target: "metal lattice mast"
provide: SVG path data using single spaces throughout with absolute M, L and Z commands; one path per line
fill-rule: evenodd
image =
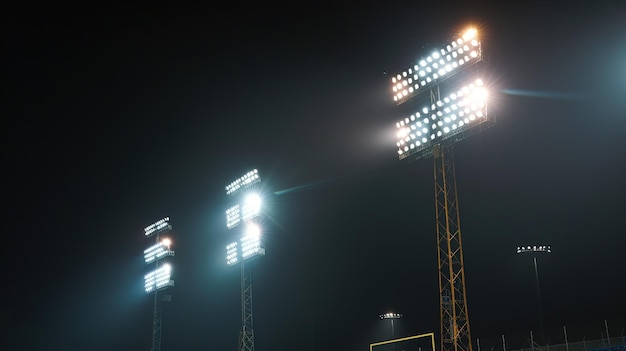
M 162 322 L 162 307 L 160 302 L 158 299 L 158 289 L 154 289 L 154 294 L 153 317 L 153 326 L 152 351 L 161 351 Z M 155 238 L 156 244 L 159 244 L 160 240 L 159 232 L 156 232 Z M 155 272 L 159 267 L 159 259 L 158 256 L 155 260 Z
M 438 144 L 433 150 L 435 190 L 436 220 L 436 230 L 438 250 L 438 258 L 440 301 L 440 309 L 441 351 L 472 351 L 472 347 L 466 295 L 465 280 L 458 200 L 454 164 L 453 144 L 446 145 Z
M 152 347 L 152 351 L 161 351 L 162 322 L 162 308 L 161 303 L 158 299 L 158 291 L 155 291 L 154 294 L 153 320 L 153 332 Z
M 252 300 L 252 271 L 250 267 L 246 270 L 245 260 L 241 265 L 241 301 L 242 323 L 242 328 L 240 332 L 238 351 L 254 351 L 255 349 L 253 323 Z

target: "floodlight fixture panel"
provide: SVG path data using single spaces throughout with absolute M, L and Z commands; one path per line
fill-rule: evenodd
M 238 242 L 236 241 L 229 243 L 226 247 L 226 257 L 227 265 L 234 265 L 240 262 L 265 254 L 265 250 L 262 245 L 261 234 L 261 229 L 259 225 L 251 222 L 252 223 L 248 223 L 243 233 L 240 237 Z
M 226 246 L 227 254 L 227 265 L 233 265 L 239 262 L 238 243 L 236 242 L 232 242 Z
M 170 250 L 170 239 L 163 239 L 162 241 L 144 250 L 144 259 L 147 264 L 151 263 L 157 260 L 167 256 L 174 256 L 174 251 Z
M 448 140 L 457 135 L 463 133 L 488 121 L 487 102 L 488 93 L 482 80 L 478 79 L 459 90 L 428 106 L 424 106 L 402 120 L 396 123 L 397 133 L 397 152 L 401 160 L 411 155 L 416 154 Z
M 531 246 L 518 246 L 517 249 L 517 253 L 538 252 L 552 253 L 551 252 L 551 247 L 548 245 L 544 245 L 536 246 L 538 245 L 535 245 Z
M 246 228 L 243 235 L 241 239 L 241 255 L 243 259 L 256 255 L 261 249 L 261 230 L 259 226 L 255 223 L 250 223 Z
M 228 229 L 230 229 L 234 227 L 240 223 L 241 221 L 241 213 L 239 204 L 237 204 L 233 206 L 226 210 L 226 224 Z
M 225 187 L 226 193 L 227 195 L 231 195 L 235 194 L 238 190 L 244 189 L 252 185 L 261 181 L 259 174 L 257 169 L 253 169 L 237 179 Z
M 261 196 L 257 192 L 252 192 L 244 196 L 242 205 L 236 204 L 232 206 L 226 210 L 226 224 L 228 229 L 232 229 L 244 221 L 247 221 L 254 218 L 259 216 L 261 214 L 262 202 Z
M 246 195 L 243 202 L 241 209 L 241 216 L 243 220 L 247 220 L 258 216 L 261 212 L 262 200 L 259 194 L 255 193 L 251 193 Z
M 398 319 L 402 317 L 402 314 L 396 313 L 387 313 L 379 315 L 380 319 Z
M 169 223 L 169 217 L 166 217 L 144 228 L 145 236 L 149 237 L 150 236 L 163 231 L 171 230 L 171 226 Z
M 150 293 L 156 290 L 160 290 L 174 285 L 174 281 L 171 278 L 171 267 L 169 264 L 165 264 L 153 271 L 145 275 L 144 279 L 145 283 L 145 289 L 146 293 Z
M 443 48 L 436 50 L 428 56 L 418 60 L 412 67 L 407 69 L 402 72 L 392 76 L 391 81 L 392 87 L 393 99 L 398 105 L 408 100 L 412 97 L 424 91 L 430 86 L 457 73 L 460 69 L 482 61 L 482 55 L 481 44 L 478 37 L 478 32 L 472 28 L 466 31 L 459 37 L 449 43 Z

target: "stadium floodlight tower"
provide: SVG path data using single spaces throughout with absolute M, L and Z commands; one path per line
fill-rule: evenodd
M 482 60 L 482 49 L 478 31 L 473 27 L 456 36 L 400 73 L 392 76 L 391 82 L 394 100 L 403 115 L 397 123 L 397 152 L 399 159 L 412 161 L 433 156 L 434 162 L 435 206 L 438 269 L 439 273 L 441 351 L 471 351 L 472 347 L 466 295 L 464 267 L 453 150 L 455 144 L 469 136 L 491 126 L 495 123 L 487 112 L 487 90 L 485 84 L 480 78 L 480 68 Z
M 233 200 L 230 207 L 226 211 L 226 227 L 234 233 L 234 239 L 226 247 L 226 255 L 227 265 L 233 265 L 240 264 L 241 270 L 241 309 L 242 325 L 239 337 L 238 351 L 254 351 L 255 347 L 254 338 L 252 305 L 252 269 L 245 264 L 256 257 L 266 255 L 261 239 L 262 230 L 257 218 L 261 215 L 262 201 L 257 184 L 261 181 L 258 171 L 255 169 L 246 173 L 228 185 L 225 189 L 228 196 Z
M 538 313 L 540 333 L 540 342 L 544 342 L 544 331 L 543 322 L 542 301 L 541 296 L 537 262 L 537 255 L 547 254 L 551 253 L 551 245 L 528 245 L 526 246 L 518 246 L 516 252 L 518 254 L 532 254 L 533 258 L 535 276 L 536 284 L 536 288 L 538 305 Z
M 168 256 L 174 256 L 174 251 L 170 250 L 171 244 L 171 240 L 167 238 L 161 238 L 161 235 L 170 231 L 172 227 L 169 223 L 169 216 L 152 224 L 144 229 L 145 236 L 150 237 L 154 236 L 156 240 L 155 244 L 144 250 L 144 259 L 146 264 L 154 264 L 154 270 L 144 276 L 144 284 L 146 293 L 154 295 L 153 316 L 153 326 L 152 351 L 161 351 L 162 322 L 162 302 L 171 301 L 171 295 L 164 294 L 161 296 L 159 292 L 175 284 L 171 277 L 171 264 L 166 262 L 161 264 L 161 260 Z

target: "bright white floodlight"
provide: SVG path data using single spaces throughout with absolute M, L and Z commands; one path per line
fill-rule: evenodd
M 233 206 L 226 210 L 226 223 L 228 230 L 236 226 L 242 222 L 256 217 L 260 215 L 261 213 L 262 200 L 260 195 L 256 193 L 249 193 L 243 198 L 243 202 L 241 205 L 237 204 Z
M 239 190 L 254 184 L 260 182 L 260 179 L 257 168 L 253 170 L 248 172 L 239 178 L 228 185 L 225 188 L 227 195 L 232 195 Z
M 157 290 L 170 286 L 174 286 L 174 282 L 171 278 L 171 267 L 169 264 L 165 264 L 157 269 L 145 275 L 145 289 L 146 293 L 150 293 Z
M 261 210 L 262 200 L 259 194 L 255 193 L 249 193 L 244 199 L 241 212 L 242 219 L 245 220 L 255 217 L 259 215 Z
M 425 88 L 442 80 L 452 75 L 462 68 L 481 61 L 482 57 L 481 46 L 476 29 L 472 28 L 466 31 L 458 38 L 451 42 L 443 48 L 435 51 L 430 55 L 417 61 L 413 67 L 393 76 L 391 81 L 394 101 L 399 104 L 407 100 L 422 91 L 427 91 Z
M 241 239 L 241 254 L 244 259 L 255 255 L 259 253 L 261 249 L 261 231 L 259 226 L 254 223 L 249 223 Z
M 237 263 L 238 263 L 239 259 L 238 246 L 237 242 L 233 242 L 233 243 L 228 244 L 226 248 L 227 250 L 227 264 L 229 265 L 233 265 Z
M 551 247 L 548 245 L 544 245 L 538 246 L 534 245 L 532 246 L 518 246 L 517 249 L 517 253 L 536 252 L 542 252 L 551 253 Z
M 158 243 L 150 247 L 144 251 L 144 255 L 145 263 L 151 263 L 158 259 L 160 259 L 166 256 L 174 256 L 174 251 L 170 250 L 171 240 L 166 238 L 162 240 Z
M 482 81 L 479 79 L 429 106 L 425 106 L 402 120 L 396 123 L 397 131 L 397 151 L 400 159 L 424 151 L 441 142 L 488 121 L 487 106 L 487 91 Z
M 166 217 L 144 228 L 145 234 L 148 237 L 162 231 L 170 230 L 172 228 L 170 224 L 169 223 L 169 217 Z
M 387 313 L 379 315 L 380 319 L 398 319 L 402 317 L 402 314 L 397 313 L 393 313 L 389 312 L 391 313 Z
M 233 206 L 226 210 L 226 224 L 229 229 L 234 227 L 240 223 L 241 221 L 241 215 L 240 206 L 237 204 Z
M 259 225 L 255 223 L 248 223 L 239 241 L 240 242 L 232 242 L 226 246 L 227 254 L 227 265 L 233 265 L 245 260 L 258 256 L 264 255 L 266 250 L 262 247 L 261 236 L 261 229 Z

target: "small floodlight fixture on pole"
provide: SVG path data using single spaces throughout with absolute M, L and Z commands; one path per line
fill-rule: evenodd
M 395 339 L 394 324 L 394 320 L 396 319 L 400 319 L 402 316 L 402 314 L 390 312 L 389 312 L 379 315 L 380 320 L 381 319 L 385 319 L 390 320 L 391 324 L 391 340 Z M 392 347 L 393 350 L 395 350 L 395 342 Z
M 472 351 L 472 343 L 467 305 L 462 245 L 454 163 L 453 146 L 458 142 L 494 124 L 487 108 L 489 96 L 487 86 L 480 77 L 477 66 L 482 61 L 483 55 L 479 32 L 474 28 L 469 28 L 425 56 L 417 60 L 407 69 L 391 76 L 391 90 L 393 100 L 401 110 L 401 117 L 396 124 L 396 150 L 399 159 L 412 161 L 432 156 L 434 161 L 435 205 L 438 268 L 439 272 L 441 351 Z
M 254 338 L 252 304 L 252 269 L 245 263 L 256 257 L 265 255 L 265 250 L 262 244 L 262 229 L 258 219 L 261 215 L 263 202 L 257 186 L 261 181 L 258 170 L 254 169 L 246 173 L 229 184 L 225 188 L 226 193 L 233 201 L 226 211 L 226 227 L 231 233 L 232 239 L 226 246 L 226 262 L 229 266 L 241 264 L 241 309 L 242 325 L 239 338 L 238 351 L 255 351 Z
M 538 306 L 538 313 L 540 333 L 540 342 L 545 342 L 544 337 L 545 337 L 544 330 L 543 321 L 542 302 L 540 289 L 540 285 L 538 273 L 537 256 L 539 254 L 548 254 L 552 252 L 550 245 L 527 245 L 525 246 L 518 246 L 516 250 L 516 254 L 532 254 L 533 258 L 534 269 L 535 275 L 536 287 Z
M 536 246 L 538 245 L 534 245 L 532 246 L 518 246 L 516 252 L 516 253 L 520 254 L 521 253 L 541 253 L 539 252 L 547 253 L 551 253 L 551 247 L 548 245 L 544 245 Z
M 402 317 L 402 314 L 397 313 L 393 313 L 389 312 L 390 313 L 387 313 L 379 315 L 380 319 L 389 319 L 393 320 L 394 319 L 398 319 Z
M 144 228 L 144 233 L 146 237 L 150 237 L 155 236 L 156 243 L 144 250 L 144 260 L 146 264 L 153 264 L 155 268 L 144 276 L 144 286 L 146 294 L 154 294 L 153 317 L 153 326 L 152 351 L 161 351 L 162 322 L 162 302 L 171 301 L 171 295 L 159 295 L 159 292 L 169 287 L 174 286 L 174 280 L 171 279 L 172 268 L 171 264 L 166 262 L 161 264 L 161 260 L 169 256 L 174 256 L 175 252 L 171 248 L 171 240 L 168 238 L 161 238 L 160 235 L 171 230 L 172 226 L 169 223 L 169 217 L 166 217 Z
M 384 314 L 379 315 L 380 320 L 381 319 L 385 319 L 390 320 L 391 324 L 391 334 L 392 340 L 395 336 L 394 331 L 394 320 L 396 319 L 400 319 L 402 316 L 402 314 L 389 312 Z

